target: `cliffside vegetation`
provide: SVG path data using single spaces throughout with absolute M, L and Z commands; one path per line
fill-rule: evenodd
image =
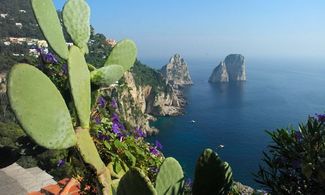
M 165 80 L 162 76 L 160 72 L 154 69 L 150 68 L 146 65 L 142 64 L 138 59 L 135 63 L 133 68 L 132 69 L 132 73 L 134 77 L 136 85 L 139 86 L 147 86 L 145 85 L 153 86 L 151 87 L 155 90 L 161 89 L 165 89 L 168 87 Z

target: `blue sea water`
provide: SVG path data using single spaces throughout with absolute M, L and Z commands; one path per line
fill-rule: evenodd
M 254 181 L 252 173 L 256 173 L 262 156 L 262 152 L 271 141 L 265 131 L 290 126 L 297 128 L 298 124 L 305 121 L 308 115 L 325 112 L 325 60 L 258 60 L 246 59 L 248 81 L 240 83 L 220 84 L 209 84 L 208 79 L 217 62 L 200 60 L 187 60 L 194 85 L 183 89 L 188 103 L 183 116 L 173 117 L 161 117 L 153 124 L 161 131 L 158 135 L 148 139 L 152 141 L 159 140 L 164 146 L 163 151 L 166 156 L 172 156 L 179 160 L 188 177 L 193 177 L 196 160 L 205 147 L 213 148 L 224 160 L 229 162 L 233 170 L 235 180 L 254 187 L 259 187 Z M 157 67 L 164 63 L 149 62 Z M 224 148 L 217 147 L 222 144 Z M 197 121 L 192 124 L 192 120 Z

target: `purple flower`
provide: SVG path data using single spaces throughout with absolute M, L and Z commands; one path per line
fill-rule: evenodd
M 105 136 L 101 131 L 99 131 L 97 137 L 99 139 L 103 141 L 105 140 L 109 140 L 109 138 L 106 134 Z
M 67 75 L 68 73 L 68 68 L 67 64 L 63 64 L 61 68 L 63 72 L 63 74 Z
M 42 58 L 44 62 L 44 63 L 49 64 L 58 64 L 58 60 L 56 58 L 52 53 L 48 52 L 47 54 L 42 54 Z
M 44 52 L 43 48 L 36 48 L 36 50 L 39 54 L 43 54 Z
M 121 134 L 120 128 L 119 127 L 117 123 L 113 123 L 112 128 L 113 133 L 117 134 Z
M 325 122 L 325 114 L 315 114 L 319 122 Z
M 160 150 L 164 149 L 163 148 L 163 146 L 157 139 L 155 142 L 156 149 L 157 148 Z
M 153 166 L 149 168 L 149 172 L 154 173 L 154 174 L 159 172 L 159 169 L 156 167 Z
M 117 107 L 117 103 L 115 99 L 116 98 L 112 98 L 111 102 L 111 106 L 113 109 L 117 109 L 118 105 Z
M 101 119 L 100 115 L 94 115 L 92 118 L 93 122 L 94 120 L 96 124 L 100 124 L 101 123 Z
M 113 123 L 119 123 L 120 121 L 119 116 L 115 113 L 112 114 L 112 118 L 111 118 Z
M 101 95 L 98 99 L 98 103 L 101 108 L 104 108 L 106 104 L 106 101 Z
M 135 131 L 135 137 L 138 138 L 145 137 L 146 135 L 144 131 L 139 127 L 137 127 Z
M 150 147 L 149 149 L 151 154 L 156 155 L 154 156 L 158 156 L 160 154 L 156 147 Z
M 119 116 L 115 113 L 113 113 L 112 118 L 111 118 L 113 123 L 117 124 L 118 128 L 122 130 L 126 130 L 125 129 L 124 125 L 120 122 Z
M 185 180 L 185 185 L 191 187 L 192 187 L 193 183 L 193 181 L 189 178 Z
M 297 143 L 301 143 L 303 138 L 302 133 L 299 131 L 295 131 L 294 135 L 296 140 L 299 142 Z
M 57 167 L 61 167 L 64 166 L 65 162 L 63 159 L 60 159 L 57 164 Z

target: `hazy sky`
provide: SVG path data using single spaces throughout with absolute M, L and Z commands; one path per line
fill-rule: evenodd
M 131 38 L 136 42 L 139 49 L 139 57 L 148 59 L 153 58 L 167 59 L 173 54 L 177 52 L 188 58 L 214 58 L 218 56 L 224 56 L 230 53 L 241 53 L 247 56 L 265 58 L 263 57 L 318 58 L 325 57 L 325 0 L 181 0 L 87 0 L 92 10 L 91 21 L 97 32 L 103 33 L 108 37 L 116 39 Z M 61 9 L 65 0 L 55 0 L 57 8 Z

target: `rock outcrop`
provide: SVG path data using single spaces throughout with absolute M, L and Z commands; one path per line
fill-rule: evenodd
M 182 97 L 182 92 L 174 88 L 169 85 L 163 86 L 167 88 L 163 88 L 155 89 L 150 85 L 137 85 L 134 78 L 133 74 L 129 72 L 124 74 L 123 84 L 112 86 L 106 89 L 106 94 L 111 97 L 114 95 L 119 102 L 120 107 L 118 108 L 121 116 L 126 121 L 133 127 L 140 126 L 145 131 L 149 134 L 154 134 L 158 133 L 158 129 L 150 126 L 150 121 L 154 121 L 156 116 L 174 116 L 179 115 L 183 113 L 183 108 L 185 104 L 185 100 L 183 96 Z
M 161 72 L 164 77 L 165 78 L 167 83 L 173 86 L 180 86 L 189 85 L 193 84 L 191 77 L 189 73 L 188 66 L 184 59 L 178 54 L 175 54 L 170 60 L 168 64 L 162 67 Z
M 246 68 L 244 56 L 243 56 L 239 54 L 231 54 L 226 57 L 224 61 L 220 62 L 220 63 L 213 71 L 209 79 L 209 82 L 214 83 L 220 82 L 239 81 L 245 81 L 246 79 Z

